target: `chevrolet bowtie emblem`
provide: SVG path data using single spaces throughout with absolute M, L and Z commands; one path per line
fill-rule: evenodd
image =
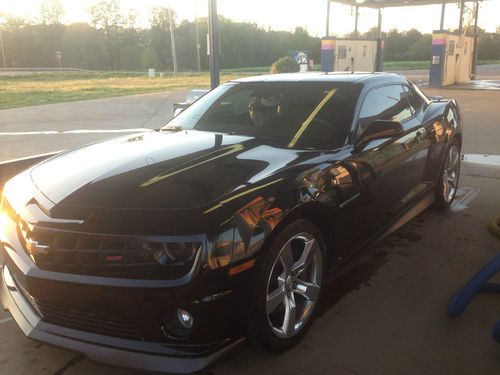
M 28 253 L 32 256 L 43 254 L 47 254 L 49 246 L 39 244 L 39 243 L 31 238 L 32 231 L 32 227 L 29 226 L 29 224 L 20 221 L 19 226 L 21 234 L 25 241 L 25 246 Z
M 44 245 L 40 245 L 38 242 L 33 240 L 27 237 L 26 242 L 26 248 L 28 251 L 30 255 L 34 255 L 47 254 L 49 246 Z

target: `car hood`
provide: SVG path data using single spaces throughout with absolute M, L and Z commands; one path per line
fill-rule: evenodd
M 273 146 L 253 137 L 221 134 L 201 131 L 162 132 L 154 131 L 115 139 L 95 144 L 60 154 L 37 165 L 31 171 L 31 178 L 38 189 L 57 207 L 113 208 L 122 209 L 191 209 L 195 207 L 204 207 L 225 197 L 271 176 L 280 170 L 287 169 L 319 154 L 315 152 L 293 150 Z

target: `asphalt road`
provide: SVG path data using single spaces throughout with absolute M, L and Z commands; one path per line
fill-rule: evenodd
M 0 161 L 72 148 L 112 137 L 122 135 L 116 131 L 132 133 L 145 129 L 152 129 L 160 127 L 173 117 L 173 104 L 185 100 L 187 92 L 183 91 L 135 95 L 102 99 L 55 104 L 0 110 Z
M 22 157 L 72 148 L 101 140 L 147 129 L 158 128 L 173 117 L 173 103 L 184 101 L 187 91 L 179 91 L 136 95 L 85 101 L 0 110 L 0 162 Z M 424 86 L 423 90 L 428 93 L 456 98 L 461 106 L 465 121 L 465 134 L 464 153 L 500 153 L 500 119 L 493 109 L 500 101 L 500 91 L 483 90 L 431 89 Z M 495 78 L 494 74 L 500 74 L 500 64 L 482 68 L 483 77 Z M 406 71 L 407 76 L 416 80 L 421 71 Z M 493 75 L 487 76 L 488 71 Z

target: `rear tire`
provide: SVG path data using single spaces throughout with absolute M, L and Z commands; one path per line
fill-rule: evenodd
M 453 140 L 447 148 L 445 158 L 443 162 L 435 190 L 435 197 L 436 207 L 441 210 L 445 210 L 449 208 L 453 202 L 458 188 L 460 173 L 460 160 L 461 150 L 460 145 L 457 140 Z
M 275 352 L 281 352 L 289 349 L 299 342 L 309 329 L 315 317 L 323 289 L 326 271 L 326 247 L 321 231 L 310 221 L 301 219 L 293 222 L 281 230 L 266 249 L 265 259 L 257 275 L 256 283 L 249 301 L 247 324 L 247 334 L 250 342 L 262 349 Z

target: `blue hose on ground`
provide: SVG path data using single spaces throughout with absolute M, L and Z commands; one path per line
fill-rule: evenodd
M 500 255 L 497 255 L 472 277 L 466 285 L 455 292 L 450 301 L 448 307 L 448 313 L 452 316 L 458 316 L 462 314 L 474 296 L 480 292 L 500 292 L 500 284 L 487 283 L 500 269 Z
M 466 285 L 455 292 L 451 298 L 448 305 L 448 314 L 454 317 L 461 315 L 465 310 L 474 296 L 478 293 L 483 292 L 500 292 L 500 284 L 487 282 L 500 271 L 500 253 L 492 259 L 468 281 Z M 500 216 L 499 216 L 492 219 L 489 227 L 491 232 L 500 238 Z M 498 320 L 492 329 L 491 334 L 492 338 L 498 343 L 500 343 L 500 320 Z
M 489 228 L 490 228 L 491 233 L 492 233 L 498 237 L 500 237 L 500 216 L 496 217 L 495 217 L 491 220 Z

